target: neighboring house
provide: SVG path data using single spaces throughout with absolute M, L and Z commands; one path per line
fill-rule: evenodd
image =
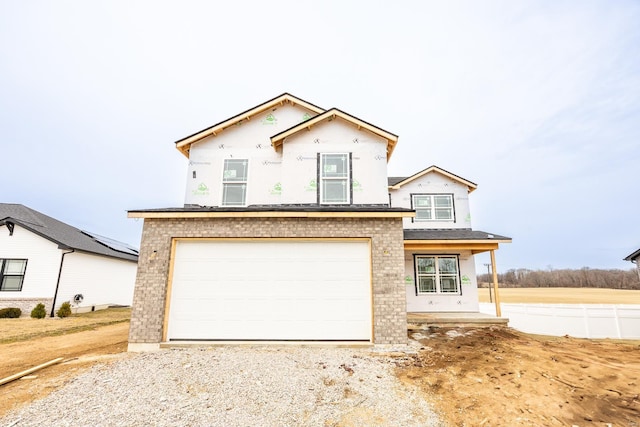
M 640 279 L 640 264 L 638 261 L 640 257 L 640 249 L 638 249 L 638 250 L 629 255 L 625 258 L 623 259 L 626 261 L 630 261 L 636 265 L 637 272 Z
M 131 305 L 137 265 L 137 250 L 110 239 L 83 231 L 22 205 L 0 203 L 0 308 L 17 307 L 27 316 L 38 303 L 43 303 L 49 315 L 54 316 L 55 312 L 63 302 L 70 301 L 74 311 L 88 311 L 112 305 Z
M 168 341 L 356 341 L 381 344 L 394 344 L 407 342 L 407 311 L 479 311 L 473 254 L 494 249 L 510 238 L 470 230 L 468 195 L 477 185 L 434 166 L 407 178 L 387 178 L 387 163 L 397 143 L 398 136 L 335 108 L 326 110 L 286 93 L 251 109 L 176 142 L 177 147 L 189 160 L 184 207 L 129 211 L 130 218 L 145 218 L 129 339 L 129 350 L 153 349 Z

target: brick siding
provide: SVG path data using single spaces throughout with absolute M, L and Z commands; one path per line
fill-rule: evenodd
M 172 238 L 187 237 L 260 238 L 370 238 L 372 243 L 373 317 L 374 329 L 374 344 L 407 344 L 406 306 L 405 291 L 403 280 L 404 267 L 402 218 L 191 218 L 151 219 L 147 218 L 144 222 L 130 327 L 129 343 L 159 343 L 162 339 L 166 295 Z

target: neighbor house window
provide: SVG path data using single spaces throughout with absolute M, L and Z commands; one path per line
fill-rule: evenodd
M 453 195 L 449 194 L 421 194 L 419 195 L 414 195 L 412 200 L 416 215 L 414 221 L 454 221 Z
M 350 158 L 349 154 L 324 154 L 320 154 L 319 171 L 321 184 L 319 189 L 320 193 L 320 202 L 323 204 L 346 204 L 350 203 Z
M 248 164 L 248 159 L 225 159 L 224 162 L 223 181 L 222 202 L 222 206 L 242 206 L 246 205 L 247 174 Z
M 0 259 L 0 291 L 21 291 L 22 286 L 26 269 L 27 259 Z
M 418 294 L 449 293 L 459 293 L 458 256 L 424 256 L 420 255 L 415 257 L 416 286 Z

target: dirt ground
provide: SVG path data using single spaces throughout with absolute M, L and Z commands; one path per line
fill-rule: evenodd
M 526 334 L 504 327 L 459 329 L 435 328 L 413 335 L 425 347 L 417 356 L 407 359 L 398 370 L 399 377 L 406 382 L 419 385 L 444 420 L 451 426 L 613 426 L 640 427 L 640 342 L 577 339 L 568 337 L 546 337 Z
M 109 361 L 126 351 L 129 325 L 128 321 L 99 327 L 95 329 L 56 336 L 48 336 L 22 341 L 0 344 L 0 378 L 4 378 L 38 365 L 60 357 L 66 359 L 61 363 L 45 368 L 32 374 L 35 378 L 15 380 L 0 387 L 0 417 L 6 414 L 9 410 L 14 409 L 46 396 L 57 388 L 62 386 L 71 378 L 87 369 L 95 363 Z M 10 321 L 14 322 L 22 319 L 2 319 L 5 323 Z
M 504 327 L 486 328 L 435 328 L 413 336 L 424 346 L 418 355 L 398 359 L 398 375 L 401 380 L 418 385 L 449 426 L 557 426 L 640 427 L 640 342 L 547 337 L 526 334 Z M 17 380 L 0 387 L 0 417 L 11 410 L 45 396 L 94 364 L 108 362 L 125 356 L 129 322 L 119 323 L 64 335 L 33 338 L 0 344 L 0 379 L 58 357 L 65 357 L 65 362 L 37 371 L 32 379 Z M 31 334 L 30 328 L 36 328 L 45 324 L 24 322 L 23 337 Z M 63 330 L 73 330 L 73 322 L 55 324 Z M 99 324 L 107 319 L 93 319 Z M 13 322 L 19 319 L 7 319 L 3 322 Z M 4 325 L 0 321 L 0 335 Z

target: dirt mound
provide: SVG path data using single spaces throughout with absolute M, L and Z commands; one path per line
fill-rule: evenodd
M 459 329 L 437 328 L 411 335 L 425 347 L 415 356 L 405 361 L 397 373 L 405 381 L 419 385 L 447 422 L 453 426 L 584 426 L 591 425 L 640 427 L 640 346 L 637 342 L 625 343 L 620 341 L 546 337 L 524 334 L 505 327 Z

